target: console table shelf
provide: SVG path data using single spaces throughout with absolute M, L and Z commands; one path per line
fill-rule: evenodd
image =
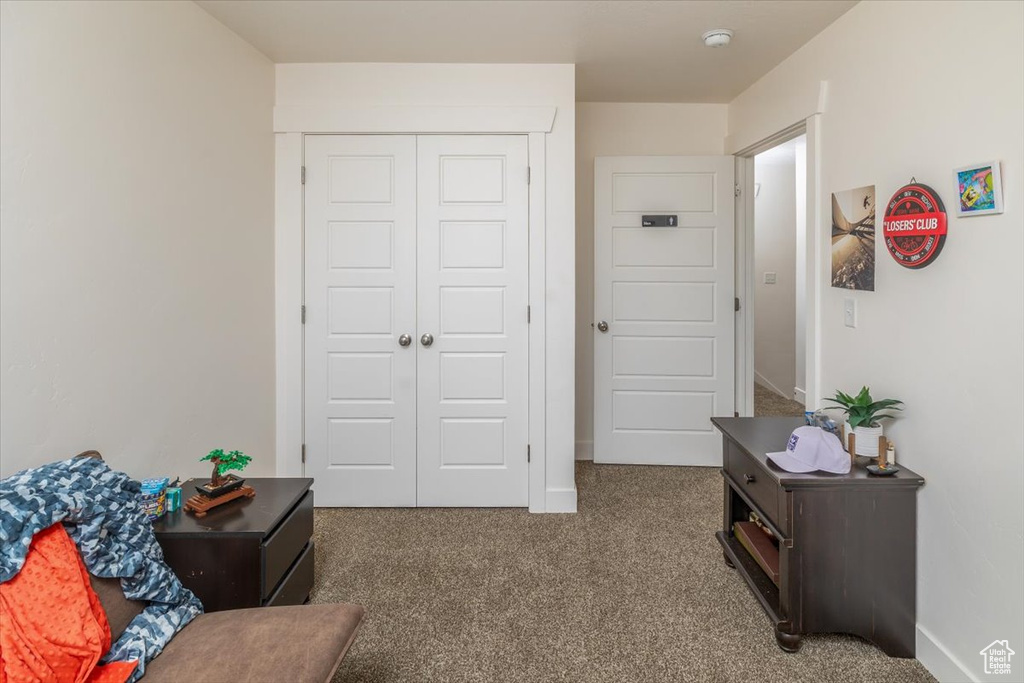
M 859 457 L 848 474 L 837 475 L 819 472 L 803 474 L 785 472 L 769 462 L 766 453 L 783 450 L 793 429 L 803 424 L 803 418 L 712 418 L 723 435 L 723 529 L 716 534 L 727 566 L 736 568 L 771 620 L 779 647 L 792 653 L 799 649 L 804 634 L 836 632 L 856 634 L 872 642 L 891 656 L 915 657 L 916 603 L 916 492 L 925 480 L 906 468 L 891 477 L 873 477 L 864 469 L 869 460 Z M 775 585 L 734 535 L 733 523 L 747 520 L 753 512 L 779 541 L 779 586 Z

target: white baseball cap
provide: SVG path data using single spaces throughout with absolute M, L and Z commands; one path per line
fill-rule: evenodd
M 782 452 L 768 453 L 767 457 L 784 470 L 796 473 L 805 473 L 819 470 L 837 474 L 847 474 L 851 468 L 851 459 L 848 453 L 844 450 L 838 437 L 834 434 L 815 426 L 801 426 L 794 430 L 789 439 L 786 450 Z

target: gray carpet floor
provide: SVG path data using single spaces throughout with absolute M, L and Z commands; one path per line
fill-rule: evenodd
M 805 409 L 801 403 L 786 398 L 755 382 L 754 387 L 755 394 L 754 399 L 754 416 L 803 416 Z
M 593 465 L 578 462 L 579 513 L 572 515 L 532 515 L 524 510 L 478 509 L 320 509 L 315 514 L 316 574 L 312 602 L 350 601 L 366 605 L 369 614 L 334 683 L 509 682 L 629 683 L 636 681 L 831 681 L 897 682 L 934 681 L 916 660 L 890 659 L 875 647 L 855 637 L 829 635 L 809 637 L 798 654 L 785 654 L 776 646 L 769 621 L 737 573 L 726 567 L 714 535 L 721 523 L 722 482 L 716 469 Z

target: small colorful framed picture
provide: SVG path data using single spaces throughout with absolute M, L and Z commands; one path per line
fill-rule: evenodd
M 957 194 L 957 215 L 962 217 L 1003 213 L 1003 201 L 1000 169 L 998 161 L 986 164 L 980 164 L 954 169 L 954 181 Z

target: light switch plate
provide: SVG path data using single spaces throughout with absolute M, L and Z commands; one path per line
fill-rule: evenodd
M 772 285 L 776 284 L 777 280 L 777 272 L 764 272 L 764 284 Z
M 844 301 L 844 325 L 851 328 L 856 328 L 857 324 L 857 316 L 856 299 L 846 298 Z

